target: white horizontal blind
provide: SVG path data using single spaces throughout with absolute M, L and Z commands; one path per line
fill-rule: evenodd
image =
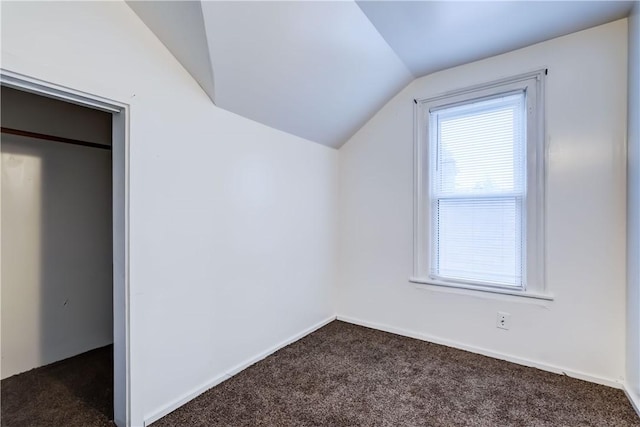
M 526 111 L 524 90 L 501 96 L 433 110 L 430 115 L 432 165 L 431 172 L 432 251 L 431 278 L 487 285 L 520 288 L 524 286 L 524 217 L 526 198 Z

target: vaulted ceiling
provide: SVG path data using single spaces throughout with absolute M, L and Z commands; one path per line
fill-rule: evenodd
M 192 75 L 217 106 L 289 133 L 332 147 L 339 147 L 394 95 L 415 78 L 440 70 L 502 53 L 627 16 L 633 1 L 361 1 L 256 1 L 146 1 L 126 2 Z

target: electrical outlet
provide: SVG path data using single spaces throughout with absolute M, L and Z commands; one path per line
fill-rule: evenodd
M 498 328 L 507 330 L 510 329 L 510 313 L 502 312 L 498 312 L 497 315 L 497 320 L 496 327 Z

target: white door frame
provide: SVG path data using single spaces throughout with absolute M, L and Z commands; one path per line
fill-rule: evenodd
M 0 85 L 111 113 L 113 117 L 112 124 L 112 183 L 113 265 L 114 367 L 114 420 L 119 427 L 129 427 L 131 423 L 130 366 L 129 321 L 130 317 L 129 308 L 130 297 L 129 274 L 129 104 L 78 91 L 0 68 Z

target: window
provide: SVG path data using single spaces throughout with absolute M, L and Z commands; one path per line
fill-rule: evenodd
M 415 224 L 414 272 L 412 282 L 535 296 L 544 295 L 544 183 L 543 88 L 544 70 L 427 99 L 416 101 Z

